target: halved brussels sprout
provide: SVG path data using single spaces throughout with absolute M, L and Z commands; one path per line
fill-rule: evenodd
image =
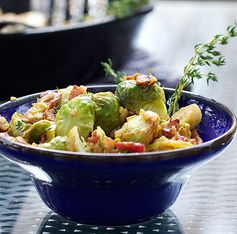
M 135 115 L 127 118 L 127 122 L 123 125 L 121 129 L 117 130 L 115 133 L 115 138 L 119 138 L 121 141 L 134 142 L 139 142 L 144 144 L 148 144 L 151 143 L 158 134 L 159 130 L 158 126 L 160 121 L 159 116 L 159 115 L 151 111 L 145 111 L 142 109 L 139 114 L 140 115 Z
M 61 150 L 67 150 L 67 137 L 58 136 L 54 138 L 50 141 L 49 142 L 37 145 L 39 147 L 45 148 L 46 149 Z
M 121 105 L 136 114 L 138 114 L 141 109 L 148 110 L 152 111 L 160 115 L 161 119 L 166 119 L 169 117 L 167 113 L 166 102 L 165 93 L 164 95 L 164 90 L 155 83 L 156 84 L 146 86 L 138 85 L 136 84 L 136 80 L 124 80 L 123 82 L 119 83 L 116 89 L 116 95 L 119 99 Z
M 41 120 L 31 125 L 29 129 L 24 133 L 23 138 L 27 140 L 30 143 L 39 143 L 43 135 L 46 136 L 48 131 L 53 123 L 47 120 Z
M 16 112 L 12 115 L 8 130 L 9 135 L 12 136 L 16 137 L 19 136 L 23 136 L 25 131 L 32 125 L 30 124 L 25 121 L 24 120 L 24 115 L 23 115 L 20 113 Z
M 75 126 L 79 127 L 78 128 L 79 135 L 83 137 L 84 138 L 88 137 L 88 136 L 93 130 L 95 119 L 95 105 L 90 96 L 79 96 L 74 98 L 62 106 L 59 110 L 56 115 L 56 135 L 65 136 L 68 134 L 71 129 Z
M 202 113 L 198 105 L 196 104 L 192 104 L 184 107 L 183 107 L 176 112 L 171 118 L 172 119 L 179 119 L 181 124 L 188 123 L 190 126 L 190 130 L 194 130 L 201 121 L 202 117 Z
M 120 125 L 120 117 L 119 110 L 120 106 L 118 101 L 115 95 L 111 92 L 101 92 L 93 95 L 93 100 L 96 104 L 95 121 L 95 127 L 99 126 L 104 130 L 106 134 L 110 134 L 109 133 Z

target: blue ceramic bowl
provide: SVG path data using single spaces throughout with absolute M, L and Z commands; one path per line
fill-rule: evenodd
M 194 169 L 208 162 L 224 150 L 233 139 L 237 124 L 235 114 L 225 106 L 212 100 L 187 92 L 183 92 L 180 104 L 185 105 L 196 102 L 200 107 L 203 114 L 203 118 L 198 130 L 205 143 L 193 147 L 162 152 L 123 154 L 104 154 L 78 153 L 47 150 L 32 147 L 14 143 L 4 139 L 0 139 L 0 153 L 6 158 L 28 171 L 35 187 L 45 204 L 54 211 L 65 218 L 82 223 L 101 225 L 112 225 L 129 224 L 147 220 L 165 211 L 174 203 L 190 174 Z M 0 114 L 9 120 L 15 111 L 24 112 L 39 95 L 33 94 L 4 104 L 0 106 Z M 116 87 L 106 86 L 95 86 L 88 89 L 93 92 L 109 90 L 113 91 Z M 173 91 L 165 88 L 166 94 L 170 95 Z

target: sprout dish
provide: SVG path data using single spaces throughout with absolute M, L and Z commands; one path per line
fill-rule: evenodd
M 198 105 L 194 104 L 183 107 L 170 117 L 167 111 L 165 94 L 163 89 L 159 84 L 154 76 L 137 73 L 131 76 L 124 76 L 123 80 L 118 84 L 115 93 L 109 92 L 89 93 L 85 86 L 68 86 L 67 88 L 54 91 L 47 91 L 42 93 L 35 103 L 24 113 L 15 112 L 9 122 L 1 116 L 0 123 L 0 136 L 22 144 L 26 144 L 47 149 L 60 150 L 77 152 L 108 153 L 149 152 L 167 150 L 190 147 L 201 143 L 202 141 L 196 129 L 202 119 L 202 115 Z

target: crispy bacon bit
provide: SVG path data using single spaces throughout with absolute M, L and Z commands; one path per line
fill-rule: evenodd
M 166 125 L 162 131 L 162 134 L 169 139 L 170 139 L 176 135 L 178 127 L 179 127 L 180 120 L 178 119 L 174 119 L 176 120 L 170 120 L 168 124 Z
M 99 140 L 99 136 L 97 135 L 97 131 L 93 131 L 91 135 L 92 136 L 88 138 L 88 142 L 95 144 L 97 144 Z
M 55 121 L 55 110 L 53 109 L 48 109 L 50 110 L 46 110 L 43 114 L 43 118 L 50 121 Z
M 83 86 L 80 86 L 74 85 L 72 90 L 69 96 L 69 100 L 70 100 L 78 96 L 83 95 L 87 93 L 87 88 Z
M 50 109 L 56 107 L 59 103 L 61 99 L 61 94 L 56 92 L 51 91 L 48 91 L 41 93 L 40 97 L 39 102 L 43 102 L 46 103 L 49 108 Z
M 41 135 L 40 139 L 40 143 L 44 143 L 48 140 L 47 139 L 46 135 L 42 134 L 44 135 Z
M 124 80 L 134 80 L 136 81 L 136 85 L 141 86 L 150 86 L 156 83 L 157 83 L 157 78 L 151 75 L 146 75 L 138 73 L 133 74 L 135 75 L 130 76 L 126 76 L 125 75 Z
M 125 75 L 124 80 L 136 80 L 137 74 L 136 72 L 135 74 L 134 74 L 130 76 L 126 76 Z
M 150 86 L 156 83 L 157 83 L 157 81 L 156 77 L 155 77 L 151 75 L 146 75 L 140 74 L 139 76 L 138 74 L 136 81 L 136 85 L 141 86 Z

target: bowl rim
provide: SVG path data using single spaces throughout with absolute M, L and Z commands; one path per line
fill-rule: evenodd
M 0 38 L 20 37 L 24 37 L 34 35 L 42 35 L 55 33 L 64 32 L 81 29 L 90 28 L 103 27 L 103 26 L 108 24 L 112 24 L 116 22 L 121 22 L 126 21 L 132 18 L 144 15 L 150 12 L 154 9 L 154 5 L 150 3 L 149 3 L 145 5 L 136 10 L 133 14 L 122 18 L 117 18 L 108 16 L 101 20 L 98 20 L 90 22 L 80 22 L 67 25 L 49 26 L 38 28 L 31 29 L 27 29 L 23 32 L 7 34 L 0 34 Z
M 228 107 L 224 104 L 213 99 L 196 94 L 192 92 L 186 91 L 182 91 L 182 95 L 186 95 L 191 96 L 195 99 L 200 100 L 204 100 L 214 105 L 218 105 L 231 117 L 232 124 L 228 130 L 223 134 L 211 140 L 201 143 L 201 144 L 185 148 L 162 151 L 151 152 L 137 153 L 100 153 L 80 152 L 76 152 L 55 150 L 45 149 L 29 145 L 18 143 L 13 142 L 7 139 L 0 137 L 0 147 L 5 147 L 12 150 L 17 151 L 33 154 L 35 156 L 39 156 L 51 158 L 55 159 L 78 160 L 110 160 L 114 161 L 133 160 L 155 159 L 160 160 L 171 160 L 175 158 L 184 158 L 189 157 L 193 154 L 205 151 L 215 146 L 225 145 L 226 142 L 230 142 L 234 135 L 237 129 L 237 118 L 234 112 Z M 12 102 L 17 103 L 23 102 L 22 104 L 27 103 L 23 101 L 38 97 L 42 92 L 40 92 L 20 97 L 15 101 L 9 101 L 4 103 L 0 105 L 0 112 L 9 107 Z M 115 88 L 117 85 L 89 85 L 85 87 L 89 89 L 106 88 Z M 164 91 L 174 91 L 174 89 L 164 87 Z M 182 154 L 178 153 L 182 152 Z

